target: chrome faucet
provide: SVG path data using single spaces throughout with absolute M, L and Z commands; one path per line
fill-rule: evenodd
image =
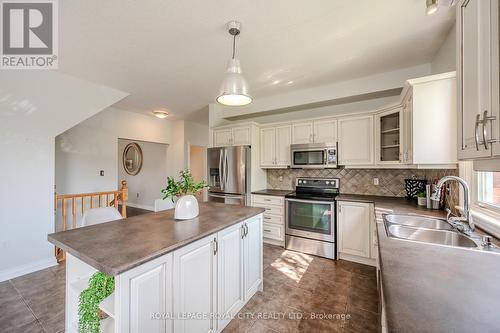
M 469 187 L 465 180 L 459 177 L 453 176 L 445 176 L 439 180 L 436 186 L 436 190 L 433 194 L 431 198 L 433 200 L 440 200 L 442 188 L 445 182 L 452 180 L 459 182 L 462 186 L 464 191 L 463 213 L 460 217 L 452 216 L 450 209 L 448 212 L 447 218 L 448 222 L 461 231 L 465 233 L 469 233 L 474 231 L 475 227 L 470 210 L 469 201 L 470 203 L 469 191 Z

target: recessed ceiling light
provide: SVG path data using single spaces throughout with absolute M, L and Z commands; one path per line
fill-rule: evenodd
M 292 80 L 290 81 L 289 82 L 288 80 L 287 85 L 291 85 L 295 82 Z
M 438 0 L 426 0 L 426 13 L 427 15 L 431 15 L 435 13 L 438 9 Z
M 161 110 L 155 110 L 154 112 L 153 110 L 153 114 L 158 118 L 162 119 L 166 118 L 169 114 L 167 111 Z
M 275 80 L 271 83 L 274 85 L 276 85 L 280 83 L 282 81 L 278 80 Z

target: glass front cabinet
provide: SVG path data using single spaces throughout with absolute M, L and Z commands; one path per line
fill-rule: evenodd
M 375 118 L 376 134 L 376 164 L 399 164 L 403 163 L 403 113 L 401 107 L 396 107 L 377 114 Z

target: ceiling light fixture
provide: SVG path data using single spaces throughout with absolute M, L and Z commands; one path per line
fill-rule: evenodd
M 426 13 L 427 15 L 431 15 L 435 13 L 438 9 L 438 0 L 426 0 Z
M 223 81 L 220 89 L 220 93 L 216 100 L 219 104 L 230 106 L 241 106 L 246 105 L 252 102 L 252 98 L 249 96 L 248 89 L 248 85 L 242 74 L 241 67 L 239 60 L 235 58 L 236 50 L 236 37 L 241 33 L 241 23 L 237 21 L 230 21 L 227 26 L 229 34 L 233 36 L 232 58 L 229 60 L 226 72 L 226 75 Z
M 152 112 L 154 113 L 153 114 L 158 118 L 162 119 L 167 118 L 167 116 L 170 114 L 166 111 L 160 110 L 156 110 Z

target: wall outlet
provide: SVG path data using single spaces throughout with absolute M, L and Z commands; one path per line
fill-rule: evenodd
M 379 178 L 373 178 L 373 185 L 378 186 L 379 186 Z
M 280 182 L 283 182 L 283 176 L 279 176 L 279 178 L 278 178 Z
M 104 176 L 104 170 L 100 170 L 100 176 Z
M 136 194 L 137 199 L 138 197 L 139 199 L 140 194 L 138 191 Z

